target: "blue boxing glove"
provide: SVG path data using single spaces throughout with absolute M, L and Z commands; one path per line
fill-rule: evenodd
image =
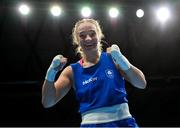
M 110 53 L 115 63 L 119 65 L 122 70 L 124 71 L 129 69 L 131 64 L 129 62 L 123 54 L 122 56 L 122 52 L 121 54 L 119 47 L 115 44 L 114 43 L 111 47 Z
M 51 82 L 54 82 L 56 74 L 61 70 L 62 70 L 65 65 L 67 62 L 67 58 L 65 58 L 61 55 L 58 55 L 54 57 L 49 68 L 48 69 L 46 74 L 45 79 Z

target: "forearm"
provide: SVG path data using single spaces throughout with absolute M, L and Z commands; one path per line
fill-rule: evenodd
M 47 108 L 53 106 L 56 102 L 56 88 L 55 90 L 54 82 L 50 82 L 46 80 L 45 80 L 43 84 L 42 91 L 42 103 L 45 108 Z
M 137 68 L 130 63 L 127 59 L 120 51 L 119 47 L 116 45 L 112 45 L 111 48 L 111 55 L 114 61 L 118 66 L 120 70 L 120 72 L 127 81 L 129 82 L 134 86 L 138 88 L 143 89 L 146 87 L 146 82 L 144 74 Z
M 140 70 L 134 66 L 132 64 L 129 69 L 124 71 L 125 75 L 127 81 L 129 82 L 134 86 L 141 89 L 145 89 L 146 87 L 146 82 L 145 77 L 141 70 Z
M 56 105 L 58 95 L 57 93 L 58 91 L 55 86 L 55 79 L 57 72 L 61 70 L 63 68 L 67 61 L 68 60 L 61 55 L 58 55 L 54 57 L 49 68 L 48 69 L 46 74 L 44 84 L 43 82 L 42 93 L 42 103 L 45 108 L 53 106 L 55 103 Z

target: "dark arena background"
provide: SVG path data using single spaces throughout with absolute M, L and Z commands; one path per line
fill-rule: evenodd
M 81 120 L 78 111 L 78 105 L 73 90 L 72 90 L 60 101 L 53 108 L 44 109 L 41 103 L 41 90 L 46 72 L 54 56 L 58 54 L 61 54 L 68 58 L 68 64 L 78 61 L 78 57 L 75 53 L 75 48 L 72 44 L 72 38 L 71 33 L 75 22 L 83 18 L 81 14 L 81 7 L 88 6 L 91 10 L 91 15 L 88 17 L 98 20 L 103 30 L 105 36 L 104 40 L 110 45 L 114 43 L 118 45 L 123 53 L 131 63 L 141 69 L 146 77 L 148 87 L 144 90 L 140 90 L 133 87 L 127 82 L 126 85 L 131 113 L 136 119 L 140 127 L 171 127 L 175 126 L 180 127 L 180 62 L 180 0 L 58 0 L 30 0 L 26 1 L 16 0 L 1 0 L 0 3 L 0 89 L 0 127 L 20 126 L 27 127 L 31 126 L 40 127 L 50 127 L 54 126 L 61 127 L 78 127 Z M 61 7 L 62 13 L 58 16 L 53 16 L 50 11 L 50 7 L 55 4 Z M 111 18 L 107 10 L 111 7 L 116 7 L 119 12 L 118 17 Z M 157 18 L 157 10 L 162 7 L 167 9 L 162 15 L 167 17 L 162 20 Z M 23 13 L 19 6 L 25 3 L 30 10 Z M 139 8 L 144 11 L 143 17 L 137 17 L 136 12 Z M 109 46 L 103 42 L 104 50 Z

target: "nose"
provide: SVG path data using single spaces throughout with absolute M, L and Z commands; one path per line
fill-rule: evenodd
M 92 39 L 87 33 L 85 40 L 91 40 Z

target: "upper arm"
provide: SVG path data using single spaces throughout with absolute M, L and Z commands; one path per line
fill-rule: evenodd
M 147 85 L 145 78 L 144 73 L 143 75 L 142 71 L 135 67 L 136 66 L 131 65 L 130 69 L 126 70 L 127 71 L 123 71 L 119 68 L 118 64 L 117 67 L 119 71 L 121 74 L 125 79 L 126 80 L 130 83 L 135 87 L 142 89 L 146 88 L 146 83 Z
M 55 83 L 56 93 L 57 101 L 58 101 L 64 97 L 68 92 L 71 88 L 73 84 L 73 74 L 71 66 L 66 67 L 64 70 L 63 70 Z

